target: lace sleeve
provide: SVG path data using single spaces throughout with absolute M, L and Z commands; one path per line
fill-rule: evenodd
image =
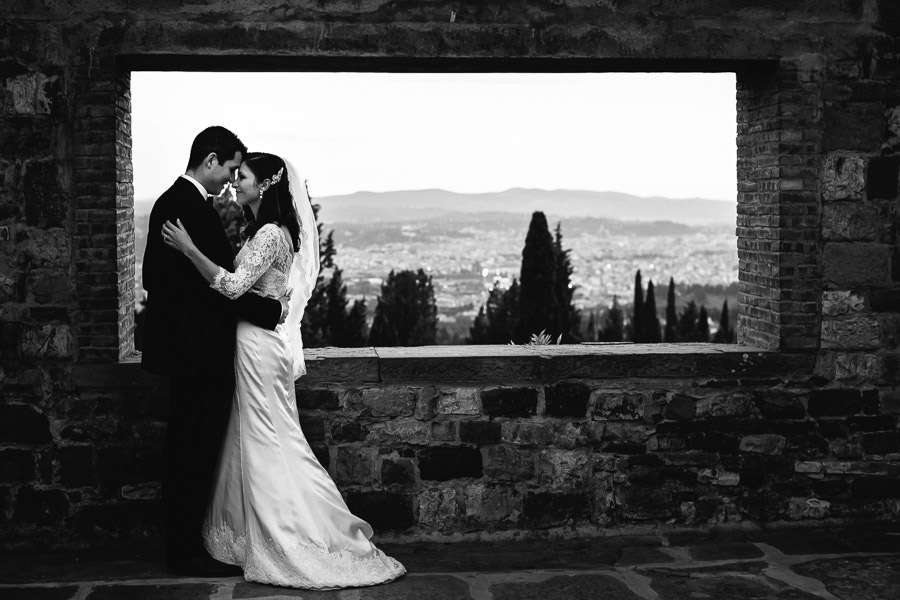
M 230 299 L 234 299 L 244 294 L 272 264 L 277 254 L 279 238 L 282 234 L 277 226 L 273 224 L 268 224 L 261 227 L 249 242 L 241 261 L 233 274 L 221 268 L 210 287 L 222 294 Z

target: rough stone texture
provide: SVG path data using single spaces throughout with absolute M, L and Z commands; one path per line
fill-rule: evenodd
M 900 16 L 894 2 L 805 1 L 790 3 L 728 2 L 574 2 L 451 7 L 440 3 L 372 4 L 255 2 L 158 3 L 145 0 L 73 3 L 12 1 L 5 6 L 0 63 L 0 221 L 12 234 L 0 247 L 0 532 L 6 545 L 72 543 L 158 531 L 158 459 L 165 429 L 167 383 L 120 362 L 133 353 L 134 257 L 130 70 L 521 71 L 734 71 L 736 75 L 737 163 L 738 339 L 744 349 L 715 344 L 624 346 L 316 349 L 308 352 L 309 374 L 299 384 L 298 406 L 317 454 L 336 476 L 352 507 L 377 527 L 423 536 L 461 527 L 492 529 L 611 525 L 668 521 L 690 525 L 823 518 L 810 499 L 828 503 L 827 518 L 896 518 L 899 504 L 896 439 L 900 377 L 900 253 L 897 236 L 900 135 Z

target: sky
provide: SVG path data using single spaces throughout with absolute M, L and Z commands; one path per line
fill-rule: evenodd
M 490 74 L 290 73 L 220 73 L 132 72 L 132 129 L 135 199 L 157 198 L 184 170 L 193 136 L 208 125 L 223 125 L 238 134 L 251 151 L 268 151 L 290 159 L 306 180 L 313 199 L 368 190 L 376 192 L 438 188 L 463 193 L 502 191 L 513 187 L 626 192 L 635 195 L 736 201 L 735 74 L 668 73 Z

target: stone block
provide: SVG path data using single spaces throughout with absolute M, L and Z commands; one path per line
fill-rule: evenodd
M 347 505 L 351 512 L 369 523 L 377 530 L 388 530 L 395 531 L 404 530 L 415 525 L 413 497 L 399 493 L 379 491 L 351 491 L 346 494 Z
M 436 414 L 438 398 L 440 398 L 440 390 L 434 386 L 425 386 L 416 390 L 416 405 L 413 416 L 419 420 L 432 420 Z
M 560 448 L 571 449 L 588 445 L 590 437 L 598 425 L 605 430 L 605 422 L 574 423 L 565 421 L 567 422 L 556 422 L 553 429 L 554 445 Z
M 898 185 L 900 185 L 900 156 L 883 156 L 872 158 L 869 162 L 867 177 L 867 195 L 869 199 L 894 199 L 898 197 Z
M 454 388 L 452 389 L 440 389 L 440 395 L 437 400 L 437 408 L 436 413 L 439 415 L 477 415 L 481 414 L 481 404 L 479 394 L 479 390 L 474 388 Z
M 823 114 L 824 127 L 823 146 L 826 151 L 851 151 L 874 152 L 881 148 L 882 140 L 882 134 L 884 107 L 882 102 L 855 102 L 847 103 L 826 105 Z
M 823 174 L 823 197 L 826 201 L 843 200 L 859 200 L 863 198 L 865 187 L 866 159 L 860 155 L 844 153 L 833 153 L 826 156 Z
M 877 499 L 900 498 L 900 477 L 878 477 L 856 476 L 851 484 L 851 493 L 853 497 L 865 499 Z
M 728 392 L 730 393 L 699 398 L 696 404 L 697 418 L 746 417 L 750 415 L 752 403 L 750 394 L 739 392 Z
M 783 453 L 786 443 L 786 439 L 784 436 L 775 434 L 759 434 L 741 437 L 739 448 L 740 452 L 747 452 L 770 455 L 779 455 Z
M 51 84 L 57 78 L 38 72 L 30 72 L 10 78 L 6 78 L 0 94 L 0 100 L 2 108 L 2 113 L 16 115 L 49 115 L 51 111 Z
M 484 456 L 484 474 L 492 479 L 504 481 L 526 481 L 532 479 L 535 475 L 535 457 L 532 451 L 503 445 L 489 447 L 483 450 Z
M 0 482 L 4 483 L 17 482 L 26 482 L 33 481 L 36 476 L 36 469 L 35 456 L 31 451 L 18 449 L 7 449 L 0 450 Z
M 423 490 L 418 497 L 418 524 L 429 529 L 446 530 L 452 527 L 459 518 L 464 508 L 465 496 L 454 487 L 445 487 Z
M 67 487 L 95 486 L 96 480 L 93 457 L 93 449 L 89 446 L 71 446 L 58 449 L 58 455 L 59 475 L 61 483 Z
M 530 417 L 536 415 L 538 400 L 538 390 L 534 388 L 522 387 L 515 388 L 502 388 L 486 389 L 481 392 L 482 409 L 485 415 L 493 417 Z
M 870 205 L 843 203 L 826 204 L 822 212 L 822 231 L 823 239 L 827 241 L 844 242 L 875 242 L 880 241 L 883 221 L 878 209 Z
M 831 242 L 825 244 L 822 261 L 824 278 L 827 283 L 840 288 L 872 285 L 881 286 L 886 285 L 890 278 L 890 255 L 889 246 L 885 244 L 867 243 L 862 242 L 844 243 Z
M 73 356 L 74 339 L 70 326 L 66 324 L 57 325 L 53 324 L 40 325 L 36 326 L 23 324 L 21 331 L 21 353 L 24 359 L 52 359 L 69 358 Z
M 523 445 L 532 445 L 543 446 L 549 444 L 553 439 L 553 428 L 549 423 L 531 422 L 505 422 L 501 424 L 502 440 L 505 441 Z
M 697 476 L 698 481 L 702 483 L 707 483 L 718 486 L 729 487 L 738 486 L 741 482 L 741 474 L 734 472 L 720 469 L 708 468 L 703 468 L 698 471 Z
M 459 441 L 478 444 L 489 444 L 501 442 L 501 423 L 494 421 L 461 421 L 459 424 Z
M 362 416 L 383 417 L 391 417 L 412 416 L 416 406 L 416 395 L 413 389 L 405 387 L 382 387 L 380 388 L 366 388 L 350 390 L 345 395 L 344 404 L 350 411 L 358 411 Z
M 364 441 L 368 436 L 370 431 L 368 426 L 358 421 L 336 421 L 331 424 L 331 440 L 336 443 Z
M 613 391 L 598 391 L 593 393 L 594 411 L 594 418 L 604 420 L 642 420 L 644 413 L 644 395 L 639 392 Z
M 310 389 L 298 388 L 296 391 L 297 407 L 301 409 L 310 410 L 322 409 L 329 410 L 337 410 L 340 406 L 340 400 L 337 391 L 326 389 Z
M 583 488 L 589 479 L 591 470 L 591 457 L 589 452 L 552 449 L 541 451 L 538 457 L 538 485 L 556 490 L 569 489 L 578 489 Z
M 522 500 L 517 491 L 511 488 L 496 486 L 486 486 L 479 483 L 466 488 L 465 498 L 466 516 L 482 523 L 498 523 L 504 521 L 516 522 L 522 514 Z
M 386 459 L 382 460 L 381 479 L 382 486 L 396 486 L 409 489 L 416 488 L 417 484 L 416 469 L 414 462 L 412 460 L 404 458 L 398 458 L 394 459 Z
M 591 392 L 590 388 L 585 384 L 572 382 L 565 382 L 545 387 L 546 416 L 586 418 L 588 403 Z
M 102 492 L 106 497 L 119 497 L 122 485 L 154 481 L 161 481 L 162 471 L 162 447 L 157 447 L 146 449 L 131 447 L 110 447 L 95 449 L 96 476 Z
M 875 381 L 880 379 L 883 374 L 883 361 L 879 355 L 861 352 L 855 353 L 837 353 L 834 358 L 834 378 L 839 381 L 855 380 L 866 381 Z
M 55 162 L 47 161 L 30 163 L 23 177 L 25 222 L 29 225 L 43 228 L 64 226 L 66 220 L 69 203 L 69 196 L 66 189 L 61 186 L 59 180 L 59 168 Z
M 15 507 L 13 517 L 17 522 L 43 526 L 59 526 L 68 515 L 70 503 L 65 493 L 59 490 L 39 490 L 29 486 L 21 486 L 15 496 Z
M 523 504 L 523 518 L 539 526 L 550 526 L 581 521 L 588 515 L 590 505 L 588 495 L 581 493 L 531 492 L 524 497 Z
M 785 392 L 774 390 L 765 390 L 753 393 L 753 401 L 762 416 L 768 419 L 803 419 L 806 415 L 806 410 L 804 407 L 799 393 Z
M 852 350 L 859 349 L 863 350 L 870 349 L 876 349 L 881 347 L 881 324 L 875 316 L 868 314 L 857 314 L 852 316 L 835 319 L 822 319 L 821 338 L 822 348 Z
M 872 290 L 869 294 L 869 301 L 871 310 L 879 312 L 896 312 L 898 307 L 900 307 L 900 288 L 896 288 L 885 290 Z
M 417 452 L 419 463 L 420 475 L 423 480 L 440 481 L 461 478 L 481 478 L 483 473 L 481 452 L 475 448 L 456 446 L 432 446 Z
M 34 268 L 68 268 L 72 258 L 70 236 L 63 230 L 55 229 L 45 230 L 32 228 L 27 231 L 27 239 L 18 242 L 19 254 L 16 261 L 20 264 L 27 264 Z
M 696 399 L 684 394 L 676 393 L 669 402 L 666 407 L 665 416 L 667 419 L 680 420 L 690 420 L 696 418 Z
M 458 441 L 458 422 L 454 421 L 435 421 L 431 423 L 431 436 L 434 441 L 439 441 L 449 442 Z
M 0 407 L 0 439 L 7 443 L 26 444 L 48 444 L 51 440 L 49 422 L 45 416 L 30 406 L 22 405 L 6 405 Z
M 378 456 L 378 452 L 376 448 L 347 446 L 341 446 L 337 448 L 335 470 L 337 484 L 364 485 L 372 485 L 376 480 L 376 467 Z
M 384 445 L 389 445 L 405 443 L 416 445 L 428 445 L 431 441 L 431 428 L 429 424 L 412 418 L 394 419 L 381 423 L 376 423 L 369 426 L 369 435 L 367 439 L 371 442 Z
M 800 498 L 796 497 L 789 500 L 787 509 L 789 518 L 795 520 L 808 518 L 817 519 L 822 519 L 829 515 L 831 507 L 831 503 L 826 500 L 815 498 Z
M 822 301 L 822 315 L 825 317 L 835 317 L 848 315 L 862 312 L 865 308 L 865 301 L 863 297 L 849 290 L 842 290 L 840 291 L 827 291 L 823 292 Z
M 863 398 L 860 390 L 851 388 L 833 388 L 827 389 L 814 390 L 810 393 L 808 401 L 808 412 L 812 417 L 853 415 L 859 413 L 863 407 Z
M 316 417 L 306 417 L 300 416 L 299 423 L 304 436 L 309 443 L 319 443 L 325 441 L 326 433 L 326 424 L 324 419 Z
M 881 431 L 883 432 L 866 433 L 862 435 L 862 444 L 864 452 L 868 454 L 884 455 L 886 454 L 900 452 L 900 435 L 895 431 Z

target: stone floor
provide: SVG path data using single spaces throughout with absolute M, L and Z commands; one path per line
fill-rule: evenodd
M 762 599 L 900 600 L 900 526 L 886 526 L 845 529 L 788 529 L 718 532 L 681 531 L 639 536 L 512 542 L 381 544 L 383 549 L 406 564 L 409 574 L 393 583 L 376 587 L 317 592 L 250 584 L 239 578 L 201 579 L 170 576 L 164 571 L 158 544 L 133 545 L 125 548 L 32 555 L 20 552 L 0 555 L 0 597 L 4 600 L 228 600 L 233 599 L 398 600 L 627 600 Z

